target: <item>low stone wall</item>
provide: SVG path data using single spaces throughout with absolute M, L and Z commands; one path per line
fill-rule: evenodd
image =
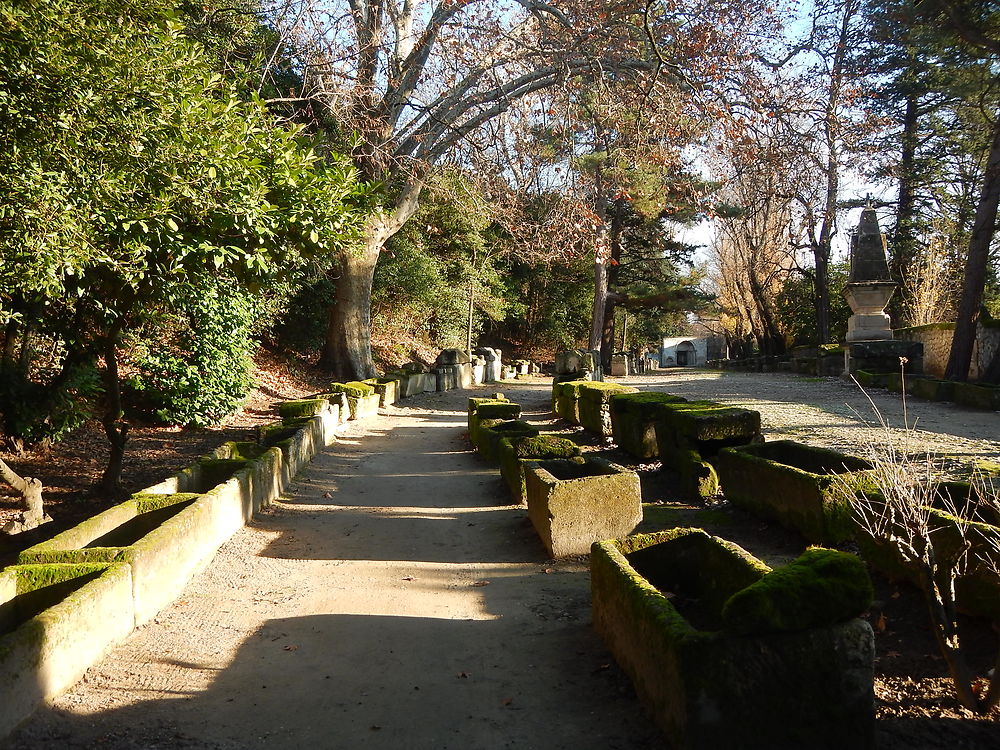
M 898 329 L 893 332 L 895 338 L 922 343 L 924 348 L 923 373 L 943 379 L 949 357 L 955 327 L 955 323 L 933 323 L 924 325 Z M 969 375 L 970 380 L 978 380 L 1000 350 L 1000 322 L 989 319 L 981 319 L 977 327 L 976 338 Z
M 638 695 L 666 735 L 669 746 L 680 750 L 708 748 L 803 748 L 836 750 L 874 747 L 873 634 L 867 622 L 856 617 L 871 603 L 871 585 L 859 560 L 828 550 L 812 551 L 814 560 L 849 568 L 847 575 L 829 578 L 821 565 L 795 564 L 774 572 L 737 546 L 694 529 L 675 530 L 596 543 L 590 556 L 594 626 L 634 685 Z M 753 615 L 769 608 L 759 606 L 762 598 L 790 616 L 781 622 Z M 797 565 L 811 568 L 817 586 L 799 585 L 806 578 L 785 572 Z
M 0 571 L 0 730 L 0 740 L 14 729 L 43 701 L 54 699 L 80 679 L 88 668 L 99 661 L 112 646 L 124 640 L 134 627 L 133 597 L 130 565 L 117 563 L 74 565 L 16 565 Z
M 810 542 L 822 544 L 838 544 L 853 539 L 855 531 L 851 505 L 838 488 L 837 482 L 864 485 L 868 476 L 864 472 L 872 468 L 869 462 L 856 457 L 791 441 L 775 441 L 721 450 L 714 462 L 726 499 L 733 504 L 770 519 L 798 532 Z

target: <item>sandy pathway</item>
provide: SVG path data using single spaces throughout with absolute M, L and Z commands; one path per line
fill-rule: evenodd
M 590 626 L 588 575 L 582 563 L 549 563 L 521 508 L 509 506 L 496 470 L 466 451 L 464 441 L 466 391 L 419 396 L 367 426 L 354 428 L 302 473 L 281 504 L 229 541 L 177 602 L 133 636 L 50 709 L 41 710 L 11 743 L 12 748 L 85 747 L 140 748 L 638 748 L 659 746 L 657 735 Z M 540 385 L 517 395 L 540 415 L 549 388 Z

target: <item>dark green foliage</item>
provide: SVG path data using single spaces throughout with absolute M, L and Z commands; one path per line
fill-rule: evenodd
M 811 548 L 790 564 L 769 573 L 757 582 L 734 594 L 723 607 L 722 616 L 727 629 L 741 634 L 797 631 L 832 624 L 860 615 L 870 606 L 873 594 L 872 585 L 864 563 L 855 555 L 822 548 Z
M 288 349 L 307 352 L 316 350 L 321 346 L 325 336 L 328 323 L 329 309 L 335 299 L 336 289 L 335 282 L 323 276 L 316 279 L 304 281 L 293 294 L 279 297 L 283 309 L 276 314 L 277 321 L 272 328 L 271 334 L 275 342 Z
M 786 280 L 777 298 L 775 313 L 782 328 L 791 339 L 791 345 L 822 344 L 817 340 L 816 327 L 816 305 L 814 284 L 812 279 L 799 276 Z M 843 341 L 846 335 L 848 319 L 852 313 L 843 293 L 849 269 L 846 265 L 832 265 L 829 270 L 829 295 L 830 329 L 831 341 Z
M 2 420 L 2 431 L 7 437 L 30 444 L 46 439 L 56 441 L 94 415 L 95 401 L 102 391 L 99 373 L 94 366 L 84 365 L 67 369 L 62 380 L 45 384 L 32 381 L 19 369 L 0 370 L 0 416 Z
M 158 345 L 141 347 L 133 367 L 138 371 L 124 384 L 132 404 L 159 423 L 198 426 L 214 424 L 237 409 L 254 384 L 252 355 L 257 345 L 253 335 L 255 320 L 253 307 L 243 294 L 226 292 L 222 285 L 185 299 L 178 306 L 177 326 L 172 337 Z

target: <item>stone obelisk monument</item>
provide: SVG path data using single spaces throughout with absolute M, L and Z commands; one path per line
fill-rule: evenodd
M 884 311 L 897 286 L 891 277 L 886 256 L 886 240 L 879 227 L 875 210 L 869 204 L 862 212 L 860 223 L 851 236 L 850 272 L 844 295 L 853 313 L 848 322 L 845 353 L 845 375 L 860 369 L 872 372 L 899 372 L 900 358 L 906 358 L 907 372 L 922 372 L 922 344 L 912 342 L 894 340 L 889 316 Z

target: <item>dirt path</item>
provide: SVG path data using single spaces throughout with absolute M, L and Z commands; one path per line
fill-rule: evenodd
M 522 508 L 504 505 L 508 497 L 495 469 L 468 452 L 464 439 L 467 391 L 425 395 L 409 400 L 371 424 L 353 428 L 302 473 L 282 502 L 232 539 L 171 607 L 129 639 L 52 707 L 40 711 L 9 743 L 12 749 L 79 748 L 458 748 L 660 748 L 659 735 L 640 709 L 630 687 L 590 627 L 588 575 L 583 561 L 548 562 Z M 768 439 L 788 437 L 853 450 L 871 434 L 847 405 L 861 403 L 856 389 L 828 378 L 677 372 L 630 380 L 636 385 L 760 408 Z M 913 403 L 910 413 L 919 417 L 917 439 L 925 449 L 967 458 L 1000 456 L 1000 414 L 977 412 L 950 405 Z M 548 420 L 549 383 L 501 387 L 524 406 L 527 420 Z M 901 424 L 899 396 L 875 393 L 875 401 L 893 424 Z
M 658 736 L 590 626 L 588 575 L 582 562 L 549 563 L 522 509 L 509 506 L 495 469 L 467 452 L 464 442 L 466 391 L 415 397 L 369 426 L 352 430 L 301 474 L 284 501 L 224 546 L 208 569 L 193 580 L 179 601 L 137 632 L 50 709 L 41 710 L 10 744 L 15 748 L 523 748 L 638 748 L 659 746 Z M 549 388 L 542 386 L 518 392 L 528 411 L 542 412 Z

